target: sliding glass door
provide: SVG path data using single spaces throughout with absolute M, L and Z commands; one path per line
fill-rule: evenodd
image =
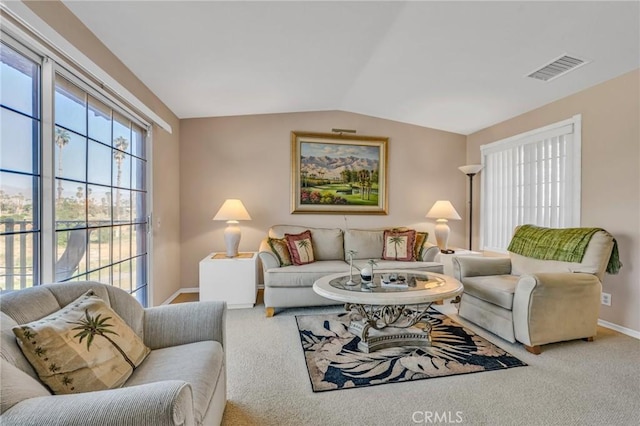
M 0 234 L 0 290 L 7 291 L 37 285 L 47 276 L 52 281 L 93 280 L 115 285 L 129 292 L 145 305 L 147 296 L 148 245 L 147 137 L 146 126 L 118 106 L 117 102 L 91 86 L 88 82 L 56 65 L 46 65 L 43 59 L 25 49 L 21 52 L 2 43 L 2 70 L 1 113 L 2 141 Z M 52 117 L 52 128 L 43 128 L 41 116 Z M 51 93 L 48 104 L 41 101 L 43 94 Z

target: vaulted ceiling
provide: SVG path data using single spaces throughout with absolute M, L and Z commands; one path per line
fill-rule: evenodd
M 376 2 L 326 2 L 112 1 L 64 1 L 65 5 L 180 118 L 329 110 L 349 111 L 464 134 L 469 134 L 640 67 L 640 2 L 456 2 Z M 528 74 L 566 53 L 591 62 L 547 83 L 527 77 Z

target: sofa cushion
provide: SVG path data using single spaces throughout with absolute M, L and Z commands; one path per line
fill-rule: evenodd
M 463 278 L 462 283 L 464 287 L 464 292 L 484 301 L 500 306 L 506 309 L 511 310 L 513 306 L 513 299 L 516 287 L 519 277 L 512 275 L 495 275 L 491 276 L 483 276 L 467 277 Z
M 385 230 L 383 234 L 383 246 L 382 259 L 386 260 L 405 261 L 413 261 L 414 256 L 416 232 L 413 230 L 400 231 L 396 229 Z
M 219 380 L 224 364 L 224 350 L 218 341 L 202 341 L 193 343 L 153 350 L 144 361 L 134 372 L 123 387 L 127 387 L 168 380 L 183 380 L 190 384 L 192 389 L 196 424 L 201 424 Z
M 293 264 L 290 253 L 287 243 L 286 239 L 267 238 L 268 244 L 272 251 L 278 259 L 280 266 L 289 266 Z
M 285 234 L 285 238 L 291 257 L 291 259 L 294 265 L 302 265 L 314 262 L 315 261 L 311 234 L 309 230 L 308 230 L 298 234 Z
M 438 273 L 443 273 L 443 264 L 436 262 L 430 262 L 416 261 L 412 262 L 389 260 L 381 260 L 376 260 L 377 265 L 374 269 L 374 273 L 381 270 L 409 270 L 428 271 Z M 366 267 L 369 267 L 368 260 L 354 260 L 353 265 L 359 269 Z
M 342 230 L 338 228 L 315 228 L 287 225 L 275 225 L 269 229 L 268 236 L 272 238 L 284 238 L 285 233 L 295 234 L 310 230 L 313 244 L 314 256 L 316 260 L 337 260 L 344 259 L 344 243 Z
M 0 357 L 0 381 L 2 384 L 2 392 L 0 392 L 0 413 L 3 413 L 19 402 L 28 399 L 43 396 L 50 396 L 51 394 L 44 385 L 16 367 L 6 360 Z
M 426 245 L 428 238 L 428 232 L 420 232 L 416 231 L 415 237 L 414 250 L 414 256 L 413 260 L 423 260 L 424 250 L 427 248 Z
M 337 261 L 317 261 L 313 263 L 304 265 L 273 268 L 266 270 L 264 276 L 265 286 L 270 287 L 311 287 L 316 280 L 327 275 L 335 273 L 349 273 L 349 265 L 342 261 Z M 354 267 L 354 274 L 358 273 Z
M 379 259 L 382 255 L 384 244 L 384 230 L 363 230 L 351 229 L 344 232 L 344 246 L 346 251 L 350 250 L 354 250 L 356 253 L 353 258 L 356 259 Z
M 18 345 L 41 379 L 52 390 L 58 394 L 79 393 L 113 388 L 121 386 L 131 374 L 134 367 L 140 364 L 149 351 L 142 341 L 110 307 L 91 290 L 62 309 L 36 321 L 14 327 L 13 331 L 18 339 Z

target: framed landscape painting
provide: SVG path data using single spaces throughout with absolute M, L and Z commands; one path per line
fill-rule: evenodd
M 292 213 L 365 214 L 387 214 L 387 149 L 388 137 L 357 136 L 353 134 L 312 133 L 293 131 L 291 135 L 292 157 L 292 190 L 291 195 Z

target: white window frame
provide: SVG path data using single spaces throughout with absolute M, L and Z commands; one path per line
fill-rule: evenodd
M 565 182 L 566 205 L 570 207 L 570 214 L 567 218 L 566 227 L 579 227 L 581 220 L 581 130 L 582 116 L 578 114 L 570 118 L 562 121 L 481 146 L 481 162 L 484 167 L 481 177 L 480 242 L 481 249 L 494 252 L 507 253 L 506 247 L 492 247 L 487 244 L 489 228 L 488 221 L 491 215 L 486 197 L 489 192 L 487 174 L 487 156 L 493 154 L 510 150 L 514 148 L 543 141 L 550 138 L 562 135 L 569 135 L 570 141 L 567 145 L 567 160 L 565 164 L 567 175 Z M 503 232 L 511 236 L 514 227 L 522 224 L 510 219 Z
M 54 210 L 55 174 L 53 146 L 42 141 L 52 140 L 55 128 L 53 117 L 54 108 L 55 74 L 57 73 L 68 79 L 102 102 L 126 115 L 134 122 L 146 130 L 146 207 L 148 218 L 147 222 L 146 291 L 145 306 L 150 306 L 153 299 L 153 261 L 153 241 L 152 222 L 153 193 L 152 176 L 153 164 L 152 121 L 171 132 L 171 128 L 155 114 L 147 119 L 146 116 L 133 110 L 128 106 L 126 102 L 138 105 L 139 101 L 133 97 L 120 100 L 94 83 L 95 75 L 91 74 L 85 75 L 79 71 L 69 71 L 75 69 L 68 60 L 57 53 L 46 45 L 36 39 L 22 28 L 5 19 L 2 23 L 2 36 L 7 44 L 24 55 L 39 62 L 41 66 L 41 95 L 40 102 L 41 130 L 40 151 L 41 165 L 40 204 L 39 283 L 55 282 L 56 240 Z M 32 31 L 32 27 L 5 8 L 3 3 L 2 8 Z M 144 111 L 151 111 L 148 107 L 144 106 Z M 130 94 L 125 89 L 125 95 Z M 132 103 L 131 98 L 137 101 Z

